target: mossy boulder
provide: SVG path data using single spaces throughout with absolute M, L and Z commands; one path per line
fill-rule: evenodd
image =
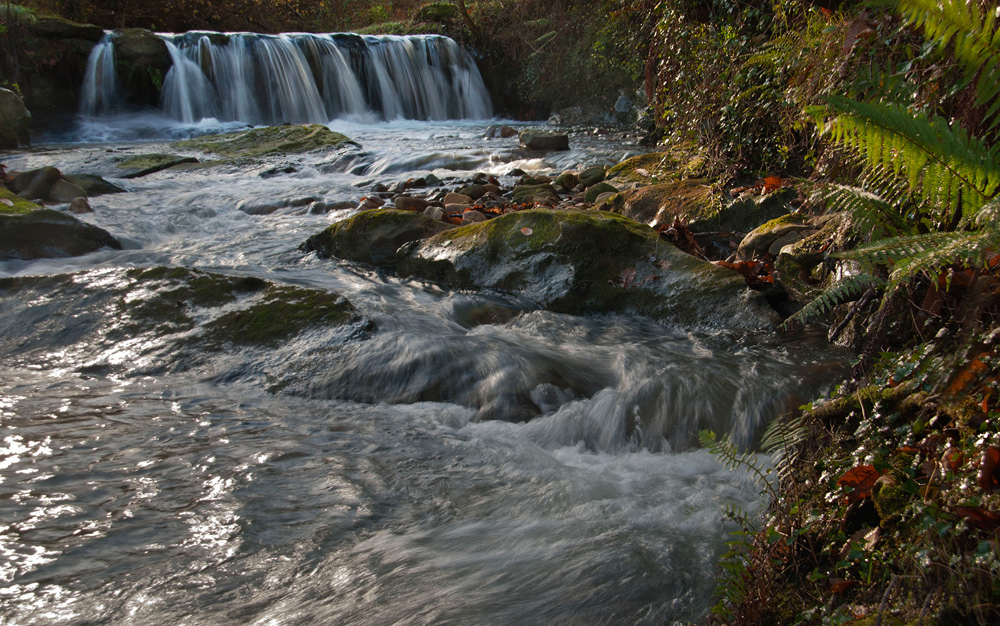
M 66 40 L 78 39 L 95 43 L 99 42 L 104 36 L 104 29 L 90 24 L 81 24 L 57 17 L 37 17 L 31 27 L 31 31 L 36 35 L 47 39 Z
M 781 248 L 775 261 L 775 279 L 787 292 L 792 300 L 800 302 L 809 302 L 819 295 L 830 285 L 832 276 L 825 262 L 829 249 L 843 249 L 846 243 L 846 221 L 840 213 L 826 217 L 816 232 L 807 233 L 799 240 Z
M 164 170 L 190 164 L 199 164 L 198 159 L 191 157 L 187 157 L 171 154 L 153 153 L 121 157 L 116 159 L 117 167 L 129 171 L 122 175 L 122 178 L 131 179 L 143 177 Z
M 90 253 L 104 248 L 121 249 L 119 241 L 105 230 L 82 221 L 70 215 L 49 209 L 38 209 L 25 212 L 6 213 L 0 212 L 0 259 L 23 259 L 68 257 Z
M 677 174 L 677 161 L 668 153 L 662 153 L 657 152 L 637 155 L 629 158 L 613 166 L 607 171 L 605 180 L 621 189 L 635 188 L 662 182 Z
M 641 223 L 654 227 L 672 223 L 677 216 L 690 223 L 709 223 L 718 213 L 718 204 L 711 187 L 703 181 L 695 180 L 685 180 L 641 187 L 624 191 L 608 199 L 597 208 L 617 213 Z
M 589 203 L 594 203 L 602 194 L 609 193 L 617 193 L 619 189 L 606 182 L 600 182 L 588 188 L 585 195 L 585 201 Z
M 548 309 L 561 313 L 628 312 L 679 323 L 719 327 L 770 328 L 777 319 L 758 293 L 750 292 L 739 275 L 686 254 L 659 238 L 653 229 L 612 213 L 593 211 L 555 211 L 540 209 L 510 213 L 482 223 L 457 228 L 422 241 L 400 247 L 397 273 L 437 282 L 453 288 L 486 288 L 521 295 Z
M 411 241 L 427 238 L 455 227 L 420 213 L 390 209 L 376 209 L 361 212 L 351 218 L 334 224 L 310 238 L 299 247 L 305 251 L 316 251 L 321 257 L 334 257 L 374 265 L 395 265 L 397 251 L 400 246 Z
M 113 36 L 116 72 L 126 101 L 133 105 L 154 107 L 158 105 L 164 78 L 172 65 L 172 60 L 165 41 L 152 32 L 144 29 L 131 28 L 115 30 Z
M 30 129 L 31 115 L 18 95 L 7 89 L 0 88 L 0 149 L 8 149 L 30 145 Z
M 63 176 L 67 181 L 81 188 L 85 193 L 86 197 L 93 197 L 101 195 L 127 192 L 128 190 L 106 180 L 100 176 L 88 174 L 68 174 Z
M 739 245 L 737 252 L 737 257 L 742 260 L 760 258 L 768 254 L 776 257 L 782 247 L 800 239 L 799 233 L 811 228 L 806 218 L 799 214 L 791 213 L 769 221 L 753 230 L 745 236 Z
M 0 214 L 21 214 L 38 209 L 43 207 L 18 195 L 5 187 L 0 186 Z
M 319 124 L 310 124 L 288 125 L 257 128 L 239 132 L 199 137 L 174 143 L 173 146 L 180 149 L 197 150 L 218 154 L 228 158 L 255 158 L 268 155 L 297 154 L 323 150 L 333 150 L 350 146 L 359 147 L 357 143 L 345 136 Z

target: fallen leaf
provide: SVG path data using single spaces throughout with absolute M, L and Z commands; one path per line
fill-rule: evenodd
M 861 465 L 853 468 L 844 473 L 837 481 L 838 486 L 851 488 L 851 490 L 847 495 L 848 502 L 852 502 L 871 497 L 871 491 L 881 474 L 873 465 Z
M 858 581 L 835 578 L 831 578 L 829 581 L 831 592 L 837 595 L 841 595 L 851 588 L 859 584 Z
M 639 174 L 643 176 L 648 177 L 650 176 L 650 172 L 647 170 L 643 168 L 636 168 L 637 169 L 635 171 Z
M 530 236 L 533 232 L 532 228 L 526 227 L 522 227 L 521 229 L 521 233 L 525 236 Z
M 784 182 L 782 178 L 778 176 L 769 176 L 764 178 L 764 193 L 770 193 L 776 191 L 780 189 L 784 186 Z
M 978 476 L 978 485 L 985 491 L 992 491 L 1000 487 L 1000 448 L 990 446 L 984 452 L 980 464 Z
M 950 509 L 954 514 L 967 518 L 971 525 L 982 530 L 991 531 L 997 530 L 1000 526 L 1000 514 L 977 507 L 954 507 Z
M 669 261 L 664 259 L 665 260 L 660 260 L 656 263 L 657 267 L 658 267 L 664 270 L 668 270 L 669 269 L 671 265 Z
M 963 465 L 965 457 L 963 451 L 956 447 L 949 447 L 944 453 L 942 457 L 942 463 L 953 472 L 955 472 Z
M 9 199 L 5 198 L 0 198 L 0 203 L 2 203 L 8 206 L 12 207 L 14 206 L 14 202 Z

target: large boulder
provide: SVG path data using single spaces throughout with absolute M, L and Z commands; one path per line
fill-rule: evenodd
M 455 227 L 420 213 L 390 209 L 375 209 L 361 212 L 351 218 L 334 224 L 309 238 L 300 248 L 305 251 L 315 251 L 322 257 L 334 257 L 374 265 L 394 265 L 397 249 L 405 243 L 420 239 L 424 239 Z
M 30 145 L 30 134 L 29 130 L 31 119 L 31 115 L 18 95 L 7 89 L 0 88 L 0 149 L 10 149 Z
M 30 27 L 32 52 L 35 59 L 45 61 L 35 63 L 24 69 L 21 80 L 21 86 L 27 106 L 35 115 L 37 120 L 48 120 L 55 116 L 68 116 L 76 113 L 80 87 L 83 83 L 89 55 L 95 44 L 103 38 L 104 30 L 97 26 L 80 24 L 54 17 L 38 17 Z
M 801 239 L 800 233 L 809 230 L 811 226 L 805 216 L 798 214 L 788 214 L 769 221 L 750 232 L 742 240 L 737 251 L 737 259 L 742 260 L 749 260 L 763 257 L 769 254 L 773 257 L 777 257 L 782 248 Z
M 743 279 L 735 273 L 690 256 L 660 238 L 651 228 L 611 213 L 594 211 L 554 211 L 541 209 L 513 212 L 482 223 L 464 226 L 400 247 L 397 271 L 401 277 L 414 276 L 456 288 L 486 288 L 522 295 L 546 309 L 571 314 L 594 312 L 630 312 L 677 323 L 717 327 L 770 328 L 777 317 L 758 293 L 748 290 Z
M 624 191 L 607 200 L 596 208 L 615 212 L 654 227 L 671 224 L 676 217 L 687 223 L 687 228 L 693 232 L 722 231 L 744 234 L 769 221 L 792 212 L 791 201 L 798 195 L 794 189 L 787 189 L 765 195 L 732 200 L 719 197 L 707 182 L 699 179 L 688 179 L 646 186 Z
M 218 154 L 228 158 L 254 158 L 267 155 L 284 154 L 298 154 L 321 150 L 330 150 L 351 147 L 358 148 L 358 144 L 347 137 L 320 124 L 306 124 L 294 125 L 288 124 L 217 135 L 208 135 L 174 143 L 174 148 L 196 150 Z
M 541 130 L 523 130 L 519 135 L 520 144 L 525 148 L 531 150 L 560 151 L 569 149 L 569 142 L 568 135 L 565 133 Z
M 151 31 L 135 28 L 115 30 L 113 38 L 115 54 L 116 71 L 127 102 L 137 105 L 154 107 L 158 105 L 164 78 L 173 64 L 166 42 Z
M 122 249 L 119 241 L 105 230 L 82 221 L 68 214 L 49 209 L 38 209 L 25 212 L 13 213 L 0 213 L 0 259 L 19 259 L 52 258 L 76 256 L 96 251 L 103 248 Z

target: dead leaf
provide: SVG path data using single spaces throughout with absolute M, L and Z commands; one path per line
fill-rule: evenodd
M 9 199 L 5 198 L 0 198 L 0 203 L 2 203 L 8 206 L 12 207 L 14 206 L 14 202 Z
M 784 180 L 779 176 L 769 176 L 764 178 L 764 193 L 771 193 L 784 187 Z
M 847 499 L 849 503 L 871 497 L 871 491 L 881 474 L 873 465 L 861 465 L 853 468 L 844 473 L 837 481 L 838 486 L 852 489 L 847 495 Z
M 1000 487 L 1000 448 L 990 446 L 984 452 L 980 464 L 978 476 L 978 485 L 985 491 L 993 491 Z
M 664 259 L 665 260 L 660 260 L 656 262 L 656 266 L 664 270 L 668 270 L 669 269 L 671 265 L 669 261 Z
M 520 230 L 523 235 L 525 236 L 529 236 L 533 234 L 533 230 L 531 228 L 527 227 L 522 227 Z
M 637 169 L 635 171 L 639 174 L 643 176 L 648 177 L 650 176 L 650 172 L 647 170 L 643 168 L 636 168 Z
M 954 507 L 949 510 L 955 514 L 967 518 L 970 525 L 982 530 L 991 531 L 1000 529 L 1000 514 L 977 507 Z
M 835 578 L 830 578 L 829 581 L 831 592 L 837 595 L 841 595 L 853 587 L 859 584 L 858 581 Z

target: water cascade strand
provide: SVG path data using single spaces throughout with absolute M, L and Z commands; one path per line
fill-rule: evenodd
M 481 76 L 471 56 L 450 38 L 439 36 L 362 36 L 350 34 L 261 34 L 192 32 L 180 34 L 161 34 L 171 55 L 172 66 L 164 78 L 160 106 L 167 116 L 189 124 L 206 118 L 266 125 L 282 123 L 324 123 L 340 118 L 370 121 L 402 118 L 419 120 L 482 119 L 492 116 L 492 105 Z M 115 34 L 111 33 L 92 51 L 82 92 L 81 113 L 90 118 L 120 111 L 123 102 L 114 73 Z

